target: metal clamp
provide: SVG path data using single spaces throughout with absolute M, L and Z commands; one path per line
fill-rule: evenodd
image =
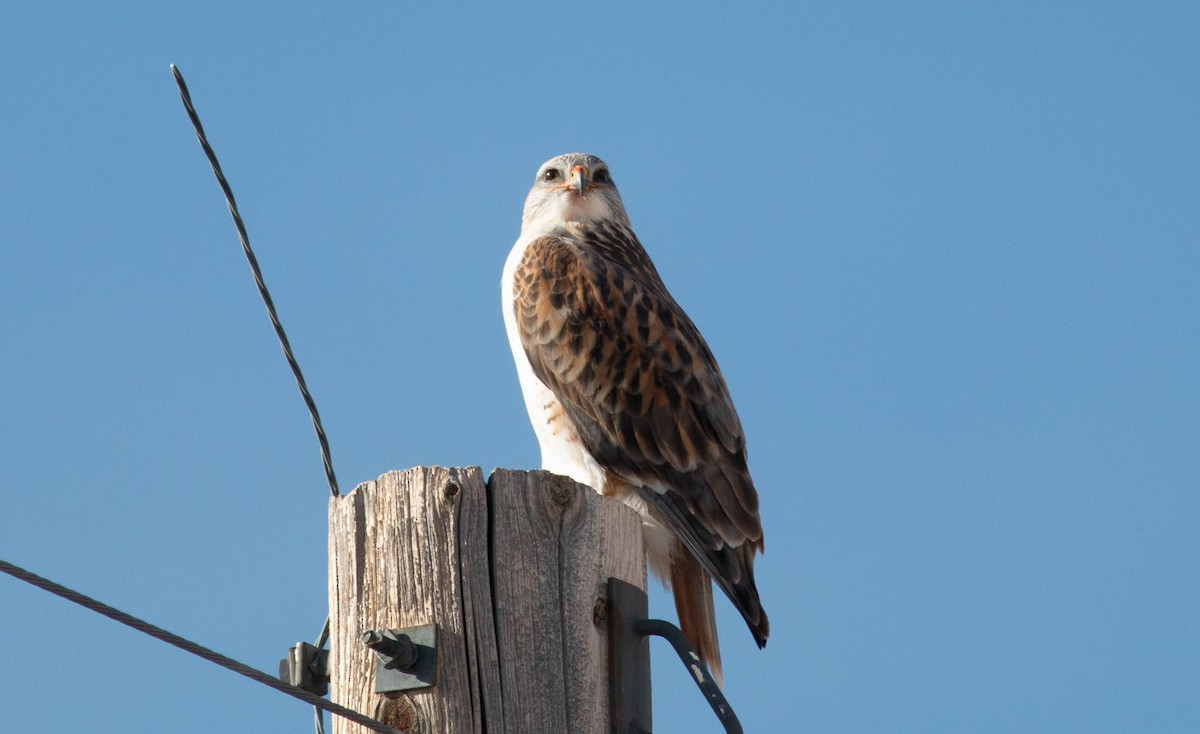
M 279 678 L 283 681 L 319 696 L 328 694 L 329 673 L 328 666 L 328 651 L 305 642 L 298 642 L 295 647 L 289 648 L 287 658 L 279 662 Z
M 386 629 L 365 631 L 361 638 L 364 645 L 375 651 L 376 660 L 374 693 L 385 693 L 426 688 L 436 684 L 436 624 L 428 624 L 394 630 Z

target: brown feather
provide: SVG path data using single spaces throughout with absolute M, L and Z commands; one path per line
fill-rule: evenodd
M 711 615 L 710 574 L 743 615 L 759 647 L 765 644 L 769 629 L 753 579 L 754 555 L 763 546 L 757 494 L 746 465 L 745 438 L 721 371 L 696 327 L 673 299 L 632 231 L 620 223 L 605 221 L 566 226 L 561 235 L 541 237 L 527 245 L 513 280 L 514 309 L 520 341 L 536 377 L 555 394 L 588 452 L 608 473 L 631 485 L 650 509 L 651 519 L 674 532 L 684 550 L 678 555 L 699 569 L 709 601 L 707 620 Z M 695 603 L 700 585 L 689 572 L 681 593 L 693 601 L 685 606 L 696 630 Z M 715 633 L 709 653 L 715 655 Z
M 701 659 L 709 669 L 718 685 L 723 687 L 723 674 L 710 576 L 699 563 L 677 542 L 673 550 L 670 571 L 670 584 L 681 629 Z

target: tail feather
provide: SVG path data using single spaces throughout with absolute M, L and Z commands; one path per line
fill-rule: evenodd
M 717 553 L 709 556 L 723 573 L 721 578 L 725 579 L 721 586 L 744 618 L 759 648 L 765 647 L 769 632 L 769 621 L 761 603 L 753 576 L 754 557 L 756 550 L 761 551 L 762 546 L 761 539 L 758 544 L 748 543 L 732 548 L 728 547 Z
M 709 575 L 699 562 L 677 542 L 671 555 L 670 572 L 670 585 L 674 598 L 681 629 L 701 659 L 706 664 L 718 685 L 723 687 L 723 677 L 716 622 L 711 580 Z

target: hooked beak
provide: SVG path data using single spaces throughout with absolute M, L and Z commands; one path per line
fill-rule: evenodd
M 571 170 L 570 183 L 570 187 L 576 190 L 582 196 L 590 185 L 589 170 L 582 165 L 577 165 Z

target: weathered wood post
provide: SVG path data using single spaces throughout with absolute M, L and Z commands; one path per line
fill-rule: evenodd
M 609 732 L 608 645 L 603 602 L 608 578 L 616 577 L 645 591 L 646 575 L 639 517 L 633 511 L 567 479 L 544 472 L 496 470 L 485 484 L 480 468 L 420 467 L 385 475 L 331 501 L 329 542 L 330 666 L 332 700 L 406 732 L 497 733 Z M 434 686 L 398 692 L 375 693 L 376 655 L 361 641 L 364 631 L 407 628 L 436 624 L 436 668 Z M 333 716 L 334 733 L 366 732 L 362 727 Z

